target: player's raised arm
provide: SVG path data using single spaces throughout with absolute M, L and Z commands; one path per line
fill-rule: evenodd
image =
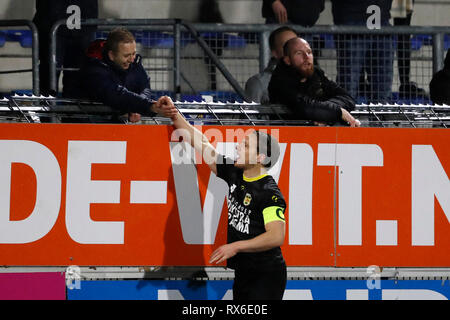
M 203 159 L 214 173 L 217 174 L 217 168 L 216 164 L 218 154 L 215 148 L 211 144 L 205 135 L 199 130 L 193 126 L 178 112 L 172 117 L 174 127 L 179 131 L 178 134 L 183 137 L 183 140 L 191 145 L 198 152 L 202 154 Z

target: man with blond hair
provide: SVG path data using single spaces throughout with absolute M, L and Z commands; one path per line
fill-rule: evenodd
M 153 101 L 150 86 L 150 79 L 141 62 L 142 58 L 136 51 L 136 43 L 135 38 L 131 32 L 123 28 L 117 28 L 110 32 L 106 41 L 102 40 L 94 42 L 88 50 L 88 56 L 81 70 L 81 77 L 80 81 L 82 88 L 82 96 L 97 101 L 101 102 L 117 110 L 124 114 L 128 114 L 128 120 L 131 122 L 137 122 L 141 119 L 141 114 L 148 115 L 160 114 L 165 116 L 169 115 L 161 104 Z

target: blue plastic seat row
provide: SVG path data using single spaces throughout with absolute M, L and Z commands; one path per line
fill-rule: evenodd
M 396 103 L 401 105 L 404 104 L 432 104 L 432 101 L 428 98 L 419 97 L 415 98 L 401 98 L 399 94 L 399 92 L 392 92 L 390 97 L 387 102 L 390 103 Z M 357 104 L 368 104 L 372 102 L 370 101 L 369 101 L 367 97 L 363 96 L 359 96 L 355 99 Z
M 173 34 L 169 32 L 149 31 L 132 31 L 136 39 L 136 42 L 147 48 L 158 48 L 169 49 L 174 47 L 174 41 Z M 211 32 L 204 32 L 199 35 L 204 38 L 204 40 L 212 46 L 216 43 L 221 45 L 220 47 L 232 49 L 241 48 L 245 47 L 247 43 L 245 38 L 237 35 L 225 33 Z M 188 33 L 181 32 L 181 45 L 182 47 L 195 42 L 194 38 Z M 97 32 L 97 38 L 105 38 L 105 32 Z
M 431 46 L 433 42 L 432 36 L 430 35 L 417 35 L 412 37 L 411 42 L 411 46 L 413 50 L 419 50 L 423 45 L 427 45 Z M 445 35 L 444 38 L 444 46 L 445 50 L 446 50 L 450 48 L 450 35 Z
M 242 98 L 236 93 L 231 91 L 201 91 L 196 94 L 192 93 L 193 94 L 182 94 L 180 99 L 183 103 L 184 101 L 191 102 L 199 102 L 203 101 L 202 96 L 212 96 L 214 102 L 243 102 Z M 166 95 L 172 97 L 174 100 L 174 95 L 173 91 L 157 90 L 152 91 L 152 98 L 157 99 L 161 96 Z
M 200 36 L 204 38 L 204 39 L 208 44 L 208 42 L 214 45 L 214 43 L 219 44 L 224 48 L 235 49 L 244 48 L 247 44 L 247 42 L 245 38 L 241 36 L 233 34 L 226 33 L 212 32 L 202 32 L 204 33 L 200 33 Z
M 195 94 L 182 94 L 180 100 L 180 101 L 195 102 L 199 102 L 203 101 L 202 96 L 211 96 L 214 102 L 238 102 L 242 104 L 243 100 L 237 93 L 230 91 L 202 91 Z M 403 99 L 400 97 L 398 92 L 392 92 L 391 97 L 386 101 L 390 103 L 407 104 L 432 104 L 431 100 L 426 98 L 419 98 Z M 172 91 L 164 91 L 153 91 L 152 93 L 154 99 L 158 99 L 158 97 L 165 95 L 170 96 L 174 99 L 174 95 Z M 359 96 L 355 99 L 358 104 L 367 104 L 371 102 L 367 97 L 363 96 Z
M 415 50 L 420 50 L 422 46 L 431 46 L 433 41 L 432 36 L 430 35 L 415 35 L 411 37 L 411 49 L 417 51 Z M 335 49 L 334 36 L 331 34 L 320 34 L 319 36 L 324 45 L 323 48 L 328 49 Z M 450 47 L 450 35 L 444 35 L 444 47 L 447 51 Z M 394 46 L 396 49 L 397 41 L 397 36 L 394 39 Z
M 134 33 L 137 42 L 148 48 L 173 48 L 174 40 L 171 33 L 150 31 L 138 31 Z M 248 44 L 245 36 L 236 35 L 227 33 L 211 32 L 199 33 L 206 41 L 212 43 L 216 42 L 221 44 L 225 48 L 243 48 Z M 27 48 L 31 48 L 32 44 L 32 32 L 29 30 L 0 30 L 0 47 L 4 46 L 6 42 L 19 42 L 22 47 Z M 411 50 L 418 50 L 425 45 L 432 45 L 432 35 L 414 35 L 411 39 Z M 324 49 L 335 49 L 334 38 L 332 34 L 321 34 L 319 36 L 324 45 Z M 184 46 L 195 41 L 188 33 L 182 33 L 181 40 L 181 45 Z M 445 50 L 450 49 L 450 35 L 445 35 L 444 40 L 444 46 Z M 105 37 L 101 31 L 97 33 L 98 38 Z
M 180 100 L 182 102 L 199 102 L 203 101 L 202 95 L 212 96 L 214 102 L 237 102 L 242 103 L 243 101 L 237 93 L 229 91 L 203 91 L 196 94 L 182 94 Z M 390 103 L 405 104 L 432 104 L 432 101 L 429 99 L 423 98 L 401 99 L 398 92 L 392 92 L 391 97 L 388 102 Z M 32 96 L 32 90 L 15 90 L 13 91 L 0 93 L 0 100 L 2 96 L 11 96 L 15 94 Z M 172 97 L 174 100 L 174 94 L 172 91 L 162 90 L 156 90 L 152 92 L 152 98 L 156 100 L 160 97 L 166 95 Z M 365 96 L 359 96 L 355 99 L 358 104 L 368 104 L 371 102 Z
M 31 48 L 32 46 L 32 34 L 31 30 L 0 30 L 0 47 L 4 46 L 6 42 L 19 42 L 22 47 L 25 48 Z

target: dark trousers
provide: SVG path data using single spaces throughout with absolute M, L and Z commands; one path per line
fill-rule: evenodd
M 338 74 L 336 80 L 339 85 L 348 91 L 351 96 L 356 99 L 361 95 L 359 91 L 361 74 L 366 71 L 369 87 L 365 95 L 370 102 L 382 102 L 390 99 L 391 93 L 391 89 L 393 77 L 393 54 L 394 56 L 392 36 L 388 35 L 371 35 L 349 34 L 339 34 L 334 37 L 337 51 L 337 70 Z
M 235 269 L 235 277 L 233 287 L 233 300 L 282 300 L 286 285 L 287 279 L 287 272 L 285 265 L 278 268 L 273 268 L 270 270 L 245 270 Z
M 397 59 L 398 67 L 400 82 L 402 84 L 406 84 L 410 82 L 410 66 L 411 44 L 410 39 L 412 35 L 406 34 L 398 34 L 397 53 Z M 394 26 L 410 26 L 411 22 L 412 13 L 410 13 L 404 18 L 394 18 Z

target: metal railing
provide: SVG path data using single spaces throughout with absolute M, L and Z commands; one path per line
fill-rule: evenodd
M 31 68 L 32 76 L 32 90 L 33 94 L 38 95 L 40 94 L 39 69 L 39 40 L 38 31 L 36 25 L 32 21 L 28 20 L 0 20 L 0 27 L 4 28 L 7 27 L 21 27 L 26 26 L 31 30 L 32 34 L 32 57 L 31 55 L 32 63 L 32 70 Z M 27 71 L 29 70 L 13 70 L 8 72 L 9 73 L 16 72 L 14 73 Z
M 115 19 L 101 20 L 92 19 L 82 21 L 82 25 L 99 26 L 99 30 L 107 31 L 116 26 L 123 26 L 141 33 L 146 37 L 146 31 L 159 31 L 164 33 L 164 46 L 152 45 L 152 39 L 144 39 L 145 45 L 143 59 L 149 62 L 145 67 L 152 73 L 161 75 L 161 79 L 154 88 L 158 91 L 166 91 L 178 101 L 183 94 L 201 95 L 205 91 L 215 94 L 220 91 L 234 91 L 236 100 L 249 102 L 243 89 L 248 78 L 264 69 L 270 58 L 268 39 L 270 33 L 280 25 L 244 24 L 193 24 L 180 20 Z M 309 40 L 316 51 L 320 65 L 333 81 L 339 73 L 339 67 L 341 44 L 347 42 L 338 38 L 345 35 L 357 35 L 361 37 L 386 37 L 394 44 L 388 48 L 393 56 L 400 36 L 409 36 L 406 41 L 412 42 L 411 69 L 411 79 L 417 77 L 419 85 L 426 89 L 433 73 L 441 69 L 443 65 L 444 51 L 447 42 L 445 36 L 450 34 L 450 27 L 421 27 L 399 26 L 370 30 L 362 26 L 316 26 L 309 28 L 291 25 L 297 32 Z M 51 87 L 57 90 L 56 32 L 65 21 L 60 21 L 54 25 L 50 36 L 52 40 L 51 61 Z M 198 80 L 202 63 L 206 65 L 211 81 Z M 218 68 L 229 85 L 221 83 L 215 85 L 212 79 L 219 81 L 224 79 L 216 79 L 214 68 Z M 205 54 L 206 58 L 200 56 L 193 46 L 198 45 Z M 373 103 L 370 98 L 359 102 Z M 221 97 L 220 101 L 226 101 L 228 97 Z M 391 79 L 396 74 L 393 69 Z M 391 83 L 399 83 L 394 78 Z M 371 71 L 366 71 L 368 78 Z M 390 58 L 389 63 L 395 61 Z M 158 65 L 161 60 L 166 61 Z
M 107 122 L 108 118 L 121 115 L 118 111 L 102 104 L 90 101 L 37 96 L 16 95 L 11 97 L 0 100 L 0 122 L 26 122 L 30 123 L 41 122 L 42 117 L 46 122 L 83 123 L 96 123 L 98 119 L 102 123 Z M 275 126 L 296 126 L 315 125 L 312 121 L 292 119 L 290 109 L 282 105 L 263 105 L 255 103 L 191 102 L 176 101 L 175 104 L 181 113 L 192 122 L 200 124 L 260 126 L 270 125 Z M 374 104 L 360 104 L 351 112 L 354 117 L 360 120 L 363 127 L 396 127 L 419 128 L 450 128 L 450 106 L 444 105 L 424 105 Z M 158 116 L 150 117 L 142 116 L 142 124 L 171 124 L 170 119 Z

